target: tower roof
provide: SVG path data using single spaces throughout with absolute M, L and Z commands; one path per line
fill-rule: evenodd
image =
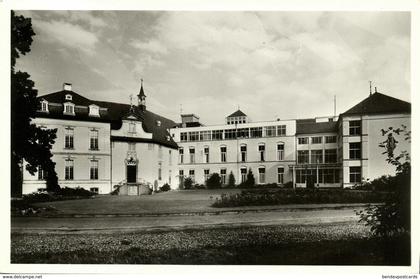
M 233 117 L 248 116 L 244 113 L 239 109 L 227 117 Z
M 141 97 L 146 97 L 145 92 L 144 94 L 143 83 L 143 79 L 141 79 L 141 87 L 138 95 L 141 99 Z
M 377 114 L 388 113 L 411 113 L 411 104 L 407 102 L 401 100 L 375 91 L 375 93 L 366 98 L 348 110 L 341 115 Z

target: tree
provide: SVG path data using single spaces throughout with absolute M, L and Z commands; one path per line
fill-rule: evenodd
M 240 185 L 246 187 L 251 187 L 255 186 L 255 179 L 251 169 L 249 169 L 247 175 L 245 182 L 244 182 Z
M 56 129 L 43 129 L 30 122 L 36 115 L 39 103 L 37 99 L 37 91 L 34 87 L 34 83 L 27 72 L 15 71 L 16 59 L 28 53 L 35 34 L 32 28 L 31 19 L 15 15 L 14 10 L 11 13 L 11 181 L 11 190 L 12 196 L 20 196 L 22 192 L 23 161 L 26 161 L 26 170 L 33 175 L 38 171 L 38 165 L 45 171 L 48 191 L 55 191 L 59 190 L 58 179 L 55 170 L 55 163 L 51 160 L 52 156 L 51 149 L 56 137 Z
M 383 205 L 371 205 L 357 213 L 360 217 L 360 221 L 371 227 L 371 230 L 375 235 L 383 237 L 390 237 L 407 234 L 410 234 L 411 224 L 410 206 L 411 202 L 410 194 L 411 170 L 411 159 L 408 151 L 403 151 L 398 155 L 394 155 L 394 150 L 398 141 L 395 140 L 394 135 L 403 136 L 403 140 L 411 143 L 411 131 L 407 131 L 407 127 L 403 125 L 399 128 L 395 129 L 390 127 L 386 130 L 382 129 L 382 135 L 387 139 L 378 145 L 386 150 L 382 153 L 387 155 L 386 161 L 396 167 L 395 187 Z
M 193 185 L 194 182 L 193 182 L 192 178 L 188 177 L 186 178 L 185 178 L 183 186 L 185 187 L 183 188 L 187 190 L 192 189 Z
M 207 179 L 206 184 L 207 188 L 212 189 L 216 189 L 221 188 L 222 184 L 220 175 L 217 173 L 212 173 L 210 177 Z
M 231 171 L 228 178 L 228 186 L 230 187 L 234 187 L 235 185 L 235 181 L 236 183 L 235 178 L 233 172 Z

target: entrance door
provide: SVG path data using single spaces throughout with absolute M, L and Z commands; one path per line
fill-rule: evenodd
M 127 183 L 136 183 L 137 181 L 137 166 L 127 165 Z

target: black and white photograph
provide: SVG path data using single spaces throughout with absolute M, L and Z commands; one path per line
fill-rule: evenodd
M 9 87 L 3 93 L 11 98 L 3 105 L 11 122 L 4 122 L 10 142 L 5 161 L 10 179 L 2 184 L 11 191 L 2 199 L 11 207 L 3 214 L 11 220 L 7 228 L 9 265 L 80 266 L 102 265 L 111 266 L 234 266 L 399 267 L 406 276 L 419 271 L 418 247 L 413 247 L 413 221 L 415 216 L 412 188 L 416 186 L 411 176 L 413 95 L 412 90 L 412 12 L 406 9 L 348 10 L 227 9 L 211 10 L 145 9 L 59 8 L 24 9 L 20 7 L 7 9 L 9 45 L 7 49 L 10 66 Z

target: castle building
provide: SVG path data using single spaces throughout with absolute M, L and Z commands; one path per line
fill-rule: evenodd
M 57 137 L 52 149 L 53 160 L 56 164 L 56 170 L 61 187 L 81 187 L 100 194 L 112 193 L 116 185 L 120 186 L 120 194 L 138 195 L 147 190 L 148 186 L 155 189 L 166 183 L 174 187 L 177 151 L 178 147 L 176 143 L 169 134 L 168 129 L 174 127 L 175 123 L 146 109 L 146 97 L 142 83 L 138 96 L 138 104 L 124 104 L 100 101 L 90 100 L 73 91 L 71 84 L 65 83 L 61 91 L 45 95 L 39 97 L 40 104 L 36 118 L 32 121 L 37 125 L 50 129 L 57 129 Z M 33 176 L 24 170 L 23 194 L 33 192 L 46 187 L 45 180 L 45 174 L 41 167 L 37 174 Z
M 237 184 L 243 183 L 251 170 L 258 185 L 273 183 L 280 185 L 291 183 L 295 187 L 347 187 L 388 174 L 395 174 L 395 168 L 386 162 L 386 156 L 379 144 L 384 140 L 381 133 L 382 129 L 396 128 L 404 126 L 411 130 L 411 107 L 410 103 L 376 92 L 338 116 L 254 122 L 239 109 L 225 118 L 225 124 L 204 126 L 195 114 L 182 114 L 180 124 L 147 110 L 143 82 L 137 97 L 137 104 L 124 104 L 91 100 L 73 91 L 71 84 L 65 83 L 62 90 L 39 97 L 39 109 L 33 123 L 44 128 L 57 129 L 57 138 L 52 150 L 60 187 L 80 187 L 102 194 L 107 194 L 118 188 L 121 195 L 137 195 L 148 192 L 150 188 L 156 189 L 166 183 L 173 189 L 181 188 L 186 177 L 190 177 L 196 184 L 205 184 L 212 173 L 219 173 L 223 184 L 227 184 L 230 172 L 234 175 Z M 45 174 L 41 167 L 34 177 L 24 170 L 23 194 L 45 188 Z M 400 141 L 395 150 L 396 154 L 404 150 L 410 152 L 410 142 Z

